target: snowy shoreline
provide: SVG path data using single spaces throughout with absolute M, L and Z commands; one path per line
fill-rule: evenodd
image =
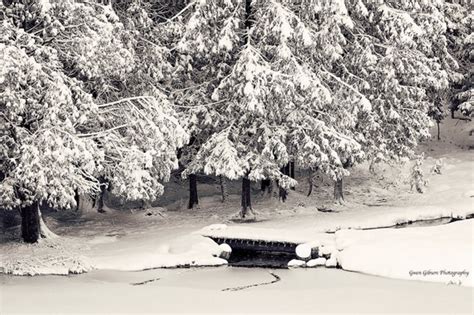
M 316 244 L 329 259 L 333 255 L 334 264 L 343 270 L 391 278 L 436 282 L 473 287 L 472 274 L 472 252 L 474 220 L 464 218 L 448 223 L 432 226 L 397 228 L 373 228 L 369 230 L 351 229 L 342 229 L 332 233 L 323 233 L 299 231 L 299 237 L 293 236 L 292 241 Z M 0 274 L 31 276 L 42 275 L 68 275 L 97 270 L 136 271 L 159 269 L 201 268 L 223 266 L 227 265 L 227 261 L 218 257 L 218 246 L 208 238 L 198 235 L 204 231 L 218 233 L 221 237 L 227 232 L 227 237 L 240 237 L 244 235 L 251 235 L 256 238 L 272 241 L 283 240 L 277 230 L 237 226 L 212 225 L 195 232 L 181 240 L 186 243 L 194 242 L 190 250 L 179 253 L 169 253 L 169 249 L 160 253 L 151 253 L 138 259 L 132 255 L 128 260 L 112 255 L 106 257 L 91 259 L 82 256 L 83 261 L 65 257 L 55 265 L 25 272 L 22 265 L 9 264 L 4 254 L 0 262 Z M 57 248 L 46 241 L 37 245 L 42 246 Z M 318 267 L 325 264 L 317 263 L 312 265 L 308 261 L 308 267 Z M 67 265 L 67 261 L 72 262 L 74 269 Z M 41 258 L 35 258 L 36 263 Z M 283 239 L 288 241 L 291 237 Z

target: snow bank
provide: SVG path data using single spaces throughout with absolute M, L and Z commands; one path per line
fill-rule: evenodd
M 473 276 L 474 220 L 467 220 L 445 225 L 437 226 L 400 229 L 386 229 L 365 231 L 347 230 L 341 230 L 336 233 L 336 245 L 339 252 L 338 259 L 339 263 L 344 270 L 359 272 L 392 278 L 438 282 L 468 286 L 473 286 Z
M 94 268 L 88 258 L 80 254 L 77 250 L 77 245 L 71 239 L 55 239 L 53 240 L 42 240 L 38 243 L 34 244 L 18 243 L 11 243 L 3 245 L 0 254 L 0 273 L 16 275 L 29 276 L 50 274 L 55 275 L 60 275 L 77 274 L 87 272 Z
M 96 247 L 89 255 L 95 268 L 100 269 L 131 271 L 136 271 L 157 268 L 187 267 L 198 266 L 216 266 L 228 264 L 226 260 L 218 257 L 223 250 L 216 243 L 209 239 L 198 235 L 191 234 L 160 242 L 152 237 L 146 239 L 142 236 L 134 237 L 130 237 L 119 241 L 114 244 L 103 244 L 108 248 L 104 251 L 100 251 L 100 247 Z
M 164 239 L 152 234 L 139 234 L 119 238 L 115 236 L 109 237 L 100 236 L 87 240 L 76 238 L 58 238 L 51 240 L 43 240 L 36 244 L 27 244 L 16 241 L 0 244 L 0 273 L 19 275 L 64 275 L 82 273 L 95 269 L 101 269 L 127 271 L 138 271 L 146 269 L 201 266 L 217 266 L 227 264 L 226 260 L 219 257 L 229 257 L 230 249 L 219 245 L 207 238 L 195 234 L 178 236 L 170 235 L 171 239 Z

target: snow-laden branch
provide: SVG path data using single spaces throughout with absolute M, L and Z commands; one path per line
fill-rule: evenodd
M 174 20 L 180 16 L 190 8 L 197 2 L 193 1 L 191 2 L 184 8 L 175 15 L 172 17 L 168 19 L 167 20 L 165 23 L 168 22 L 170 22 Z
M 328 75 L 335 80 L 341 84 L 348 88 L 359 96 L 362 98 L 360 99 L 366 99 L 366 97 L 356 89 L 345 82 L 337 76 L 328 71 L 327 70 L 323 65 L 322 68 L 325 69 L 321 72 L 324 73 Z
M 78 137 L 81 138 L 90 138 L 88 137 L 94 138 L 98 138 L 109 133 L 119 129 L 126 128 L 130 125 L 126 124 L 123 124 L 109 129 L 97 132 L 84 134 L 78 134 Z
M 123 104 L 129 101 L 137 100 L 150 99 L 155 100 L 155 98 L 151 96 L 138 96 L 134 97 L 131 97 L 123 99 L 116 101 L 111 102 L 99 105 L 98 104 L 98 108 L 104 108 L 115 105 L 119 104 Z
M 173 107 L 180 108 L 189 108 L 187 109 L 200 108 L 205 107 L 212 106 L 224 103 L 224 102 L 229 101 L 228 99 L 224 99 L 215 102 L 198 105 L 193 106 L 179 105 L 174 104 L 170 105 Z

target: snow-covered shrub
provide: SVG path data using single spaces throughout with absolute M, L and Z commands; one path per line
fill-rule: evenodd
M 428 184 L 428 182 L 425 178 L 423 170 L 424 154 L 420 154 L 417 158 L 411 170 L 410 178 L 410 182 L 411 190 L 415 189 L 418 193 L 423 193 L 425 189 L 425 188 Z
M 430 173 L 440 175 L 442 174 L 443 160 L 441 159 L 437 159 L 434 166 L 431 168 Z
M 62 238 L 60 239 L 54 239 L 42 240 L 36 244 L 14 243 L 8 245 L 4 244 L 0 256 L 0 272 L 7 274 L 18 275 L 27 275 L 29 276 L 51 274 L 59 275 L 78 274 L 87 272 L 94 269 L 89 259 L 81 254 L 81 245 L 72 239 Z

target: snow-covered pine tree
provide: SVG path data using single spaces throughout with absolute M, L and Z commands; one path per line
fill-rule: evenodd
M 445 108 L 449 101 L 448 92 L 447 88 L 446 90 L 441 90 L 437 91 L 432 94 L 428 93 L 432 101 L 427 113 L 429 117 L 433 119 L 436 123 L 437 127 L 437 140 L 440 141 L 441 139 L 441 130 L 440 125 L 446 116 L 445 112 Z
M 191 162 L 187 172 L 202 170 L 207 174 L 222 175 L 232 179 L 243 177 L 242 217 L 246 215 L 249 197 L 249 180 L 274 179 L 286 189 L 296 183 L 279 169 L 293 159 L 303 166 L 317 166 L 338 179 L 345 171 L 337 150 L 354 158 L 361 153 L 360 146 L 342 124 L 336 129 L 334 123 L 337 119 L 337 105 L 331 97 L 331 90 L 323 80 L 321 70 L 328 76 L 333 76 L 324 66 L 330 66 L 340 48 L 338 41 L 344 40 L 340 34 L 327 34 L 333 24 L 348 22 L 329 17 L 325 32 L 318 33 L 316 40 L 311 28 L 306 26 L 316 17 L 308 15 L 305 22 L 300 16 L 312 11 L 286 1 L 238 1 L 214 2 L 202 1 L 188 24 L 191 29 L 197 30 L 191 37 L 197 41 L 197 52 L 190 60 L 202 58 L 202 50 L 217 53 L 227 48 L 227 59 L 217 67 L 208 59 L 201 60 L 201 69 L 220 69 L 224 70 L 213 85 L 207 85 L 206 95 L 212 92 L 214 106 L 202 106 L 207 111 L 210 107 L 213 113 L 212 122 L 217 126 Z M 210 19 L 196 20 L 204 15 L 202 7 L 207 8 L 206 12 L 215 18 L 214 12 L 226 12 L 226 18 L 217 19 L 216 23 L 206 24 Z M 366 112 L 368 102 L 363 95 L 350 89 L 356 101 Z M 347 121 L 354 121 L 354 114 L 349 109 L 352 103 L 346 102 L 349 107 L 341 116 Z M 311 65 L 319 60 L 323 60 L 323 66 L 317 69 Z M 315 1 L 306 1 L 305 5 L 315 6 Z M 328 4 L 327 9 L 329 15 L 333 14 Z M 318 50 L 317 44 L 324 44 Z
M 75 189 L 84 194 L 92 194 L 98 191 L 98 183 L 94 175 L 101 171 L 104 155 L 92 138 L 82 137 L 77 130 L 87 119 L 95 114 L 95 107 L 90 96 L 82 91 L 78 81 L 66 77 L 61 70 L 61 65 L 54 50 L 37 44 L 36 38 L 15 27 L 8 21 L 4 21 L 0 27 L 0 52 L 2 63 L 0 70 L 0 136 L 2 141 L 0 169 L 4 177 L 0 183 L 1 208 L 17 208 L 21 210 L 22 220 L 22 236 L 25 242 L 36 242 L 40 236 L 40 220 L 39 207 L 42 201 L 59 208 L 64 208 L 75 204 Z
M 425 187 L 428 185 L 428 181 L 426 180 L 425 179 L 424 171 L 423 170 L 424 154 L 423 153 L 417 157 L 411 170 L 410 178 L 410 182 L 411 190 L 415 189 L 417 193 L 422 193 L 425 191 Z
M 445 34 L 446 28 L 442 15 L 443 1 L 418 1 L 404 2 L 384 1 L 376 3 L 372 1 L 358 1 L 352 9 L 355 28 L 348 33 L 356 52 L 348 55 L 353 71 L 368 82 L 365 88 L 360 90 L 371 102 L 375 118 L 373 127 L 370 131 L 371 136 L 366 138 L 364 145 L 368 147 L 367 152 L 370 156 L 381 159 L 409 157 L 413 155 L 415 147 L 420 141 L 429 137 L 430 122 L 427 113 L 433 101 L 430 94 L 447 88 L 450 76 L 454 76 L 457 65 L 448 51 Z M 370 54 L 373 64 L 361 67 L 357 60 L 365 54 Z
M 176 105 L 182 120 L 186 122 L 186 129 L 190 132 L 191 140 L 183 150 L 180 161 L 185 168 L 191 163 L 204 142 L 208 140 L 219 127 L 215 117 L 220 114 L 215 110 L 222 102 L 214 103 L 211 98 L 212 92 L 224 76 L 228 75 L 232 63 L 241 39 L 235 32 L 240 21 L 235 16 L 233 4 L 224 5 L 224 1 L 196 1 L 183 8 L 173 20 L 166 23 L 173 26 L 175 36 L 179 37 L 171 54 L 175 67 L 171 81 L 171 96 Z M 189 177 L 190 189 L 189 208 L 194 207 L 198 202 L 195 175 L 201 171 L 188 169 L 182 174 L 184 178 Z
M 281 167 L 287 164 L 291 157 L 302 156 L 316 147 L 300 145 L 299 137 L 308 142 L 309 137 L 305 138 L 305 132 L 314 133 L 318 143 L 324 142 L 328 146 L 322 149 L 328 151 L 331 138 L 343 139 L 321 119 L 321 108 L 331 100 L 328 91 L 305 62 L 309 59 L 304 55 L 309 53 L 313 43 L 308 29 L 295 12 L 277 1 L 235 1 L 230 3 L 202 2 L 206 5 L 221 6 L 223 12 L 233 12 L 227 19 L 232 28 L 222 26 L 222 32 L 217 28 L 209 28 L 212 32 L 223 35 L 212 37 L 222 46 L 201 45 L 213 51 L 219 51 L 219 47 L 226 47 L 237 59 L 231 59 L 222 65 L 227 74 L 212 92 L 213 100 L 220 105 L 212 107 L 215 114 L 213 120 L 221 129 L 216 131 L 202 147 L 188 169 L 201 170 L 210 174 L 223 175 L 231 179 L 243 177 L 243 202 L 241 215 L 245 217 L 249 198 L 248 180 L 275 179 L 286 189 L 294 185 L 294 181 L 280 171 Z M 199 38 L 199 42 L 208 43 L 201 38 L 204 32 L 202 31 L 193 38 Z M 193 21 L 192 25 L 204 25 Z M 327 166 L 331 162 L 327 158 Z M 319 154 L 315 151 L 313 157 Z M 309 164 L 305 160 L 303 165 Z M 306 125 L 302 124 L 307 119 Z
M 154 200 L 164 191 L 161 182 L 168 179 L 170 170 L 177 167 L 176 149 L 185 142 L 187 138 L 167 100 L 153 90 L 144 95 L 124 97 L 121 93 L 132 93 L 124 88 L 115 93 L 113 88 L 108 94 L 94 93 L 94 87 L 105 87 L 115 80 L 125 86 L 127 69 L 100 66 L 110 53 L 116 59 L 122 50 L 131 52 L 114 61 L 126 65 L 128 56 L 147 57 L 132 48 L 127 48 L 120 36 L 126 33 L 117 32 L 116 39 L 113 34 L 123 28 L 108 19 L 116 20 L 111 7 L 72 1 L 33 1 L 27 6 L 15 2 L 7 7 L 0 5 L 7 18 L 1 24 L 0 50 L 2 65 L 0 69 L 0 109 L 2 148 L 0 193 L 2 208 L 21 208 L 22 218 L 23 239 L 28 242 L 36 242 L 40 236 L 40 224 L 39 205 L 44 202 L 55 208 L 66 208 L 75 204 L 77 193 L 89 195 L 98 193 L 101 189 L 99 178 L 106 175 L 114 182 L 113 190 L 124 198 Z M 70 29 L 74 29 L 74 37 L 68 46 L 64 37 Z M 105 103 L 106 97 L 101 95 L 112 95 L 118 100 Z M 86 25 L 79 23 L 74 18 L 88 19 Z M 106 40 L 98 47 L 96 40 Z M 97 81 L 94 85 L 88 85 L 89 80 Z
M 297 162 L 310 169 L 319 169 L 335 180 L 335 199 L 339 202 L 343 201 L 342 186 L 342 177 L 348 174 L 348 168 L 364 157 L 362 146 L 358 143 L 362 139 L 362 133 L 370 124 L 372 118 L 370 101 L 359 91 L 362 81 L 349 81 L 341 72 L 343 57 L 347 52 L 348 45 L 344 30 L 353 28 L 346 5 L 341 1 L 303 1 L 301 5 L 288 1 L 286 11 L 300 18 L 301 24 L 305 26 L 307 47 L 299 47 L 296 53 L 299 57 L 300 63 L 307 67 L 305 76 L 312 85 L 310 91 L 318 92 L 303 103 L 294 114 L 298 117 L 293 123 L 291 143 L 297 153 Z M 305 62 L 300 62 L 302 57 Z
M 446 88 L 451 77 L 455 77 L 457 65 L 447 48 L 445 33 L 446 28 L 442 13 L 443 1 L 428 2 L 424 1 L 398 2 L 392 1 L 357 1 L 336 2 L 340 4 L 339 18 L 332 17 L 331 21 L 342 21 L 329 28 L 320 23 L 314 25 L 314 34 L 333 32 L 338 34 L 340 45 L 333 63 L 324 65 L 330 58 L 324 56 L 312 65 L 328 76 L 324 80 L 329 87 L 335 104 L 342 105 L 337 112 L 343 114 L 331 126 L 339 131 L 344 132 L 357 142 L 351 149 L 336 153 L 342 163 L 348 166 L 363 159 L 377 160 L 398 159 L 413 155 L 414 149 L 419 142 L 429 136 L 430 121 L 427 115 L 428 109 L 433 101 L 428 92 L 442 90 Z M 334 14 L 337 6 L 333 4 L 327 9 Z M 324 5 L 318 17 L 324 16 Z M 334 194 L 337 199 L 341 194 Z M 345 114 L 352 111 L 352 115 Z
M 305 110 L 310 119 L 317 117 L 320 125 L 332 131 L 325 133 L 342 140 L 332 140 L 326 150 L 329 154 L 321 151 L 321 144 L 316 140 L 317 146 L 310 142 L 314 136 L 305 135 L 292 143 L 297 143 L 301 147 L 311 147 L 316 154 L 307 151 L 307 156 L 302 158 L 302 162 L 310 166 L 323 166 L 323 170 L 335 179 L 335 199 L 343 200 L 341 178 L 347 173 L 347 168 L 364 159 L 381 160 L 411 156 L 418 142 L 428 137 L 430 124 L 427 113 L 434 100 L 431 96 L 446 88 L 449 81 L 459 76 L 455 59 L 448 50 L 446 36 L 446 25 L 443 14 L 444 1 L 412 1 L 408 2 L 384 1 L 308 1 L 297 3 L 290 1 L 281 1 L 293 12 L 297 12 L 300 18 L 310 29 L 308 38 L 317 45 L 311 46 L 311 54 L 303 54 L 299 51 L 300 58 L 307 55 L 312 74 L 322 82 L 331 100 L 323 106 Z M 320 128 L 313 128 L 317 135 L 321 134 Z
M 452 54 L 459 65 L 459 71 L 460 75 L 452 77 L 450 81 L 452 93 L 450 108 L 451 112 L 451 117 L 455 118 L 454 113 L 459 110 L 464 116 L 470 116 L 474 110 L 474 95 L 473 78 L 474 74 L 472 64 L 474 61 L 474 36 L 472 30 L 474 27 L 474 19 L 472 16 L 472 8 L 466 3 L 445 1 L 444 6 L 444 18 L 446 25 L 446 32 L 448 51 Z

